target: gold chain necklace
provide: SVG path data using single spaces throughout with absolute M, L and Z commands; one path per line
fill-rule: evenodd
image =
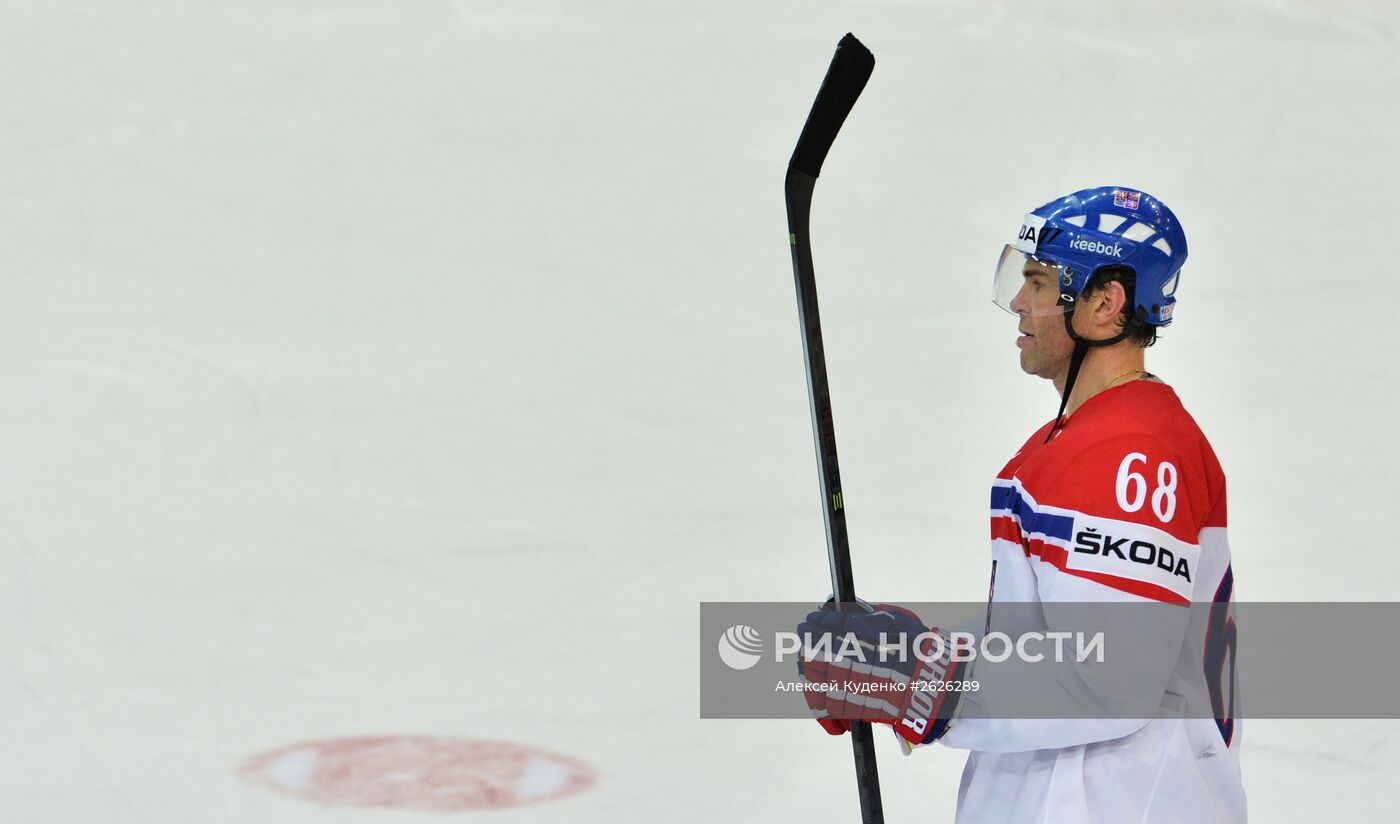
M 1133 374 L 1138 374 L 1147 375 L 1146 371 L 1142 369 L 1133 369 L 1124 372 L 1116 376 L 1106 383 L 1100 391 L 1104 391 L 1113 386 L 1117 381 L 1126 376 Z

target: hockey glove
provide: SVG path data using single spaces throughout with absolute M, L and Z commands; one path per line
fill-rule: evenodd
M 965 663 L 954 660 L 954 642 L 943 630 L 926 628 L 915 613 L 898 606 L 880 604 L 868 613 L 849 614 L 830 609 L 815 610 L 796 628 L 802 647 L 797 669 L 805 682 L 803 694 L 817 721 L 833 736 L 849 731 L 851 720 L 890 724 L 900 736 L 914 746 L 938 739 L 946 730 L 961 693 L 948 687 L 960 679 Z

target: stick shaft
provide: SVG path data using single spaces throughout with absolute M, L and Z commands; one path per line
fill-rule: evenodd
M 874 56 L 849 33 L 841 41 L 806 122 L 788 168 L 785 187 L 789 235 L 803 341 L 809 403 L 816 453 L 833 593 L 839 609 L 853 609 L 857 607 L 834 430 L 831 401 L 809 235 L 810 211 L 816 179 L 831 145 L 873 70 Z M 852 722 L 851 736 L 862 820 L 865 824 L 884 824 L 872 729 L 868 722 Z

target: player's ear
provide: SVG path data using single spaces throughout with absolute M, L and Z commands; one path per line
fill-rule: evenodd
M 1127 301 L 1126 291 L 1122 283 L 1117 280 L 1109 280 L 1100 287 L 1099 292 L 1101 299 L 1096 308 L 1096 320 L 1105 323 L 1115 323 L 1123 312 Z

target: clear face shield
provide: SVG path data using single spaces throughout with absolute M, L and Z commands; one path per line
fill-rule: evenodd
M 1036 316 L 1062 315 L 1073 309 L 1073 302 L 1061 300 L 1062 289 L 1070 282 L 1063 266 L 1019 250 L 1015 245 L 1008 244 L 1002 252 L 995 272 L 993 301 L 996 305 L 1015 315 Z

